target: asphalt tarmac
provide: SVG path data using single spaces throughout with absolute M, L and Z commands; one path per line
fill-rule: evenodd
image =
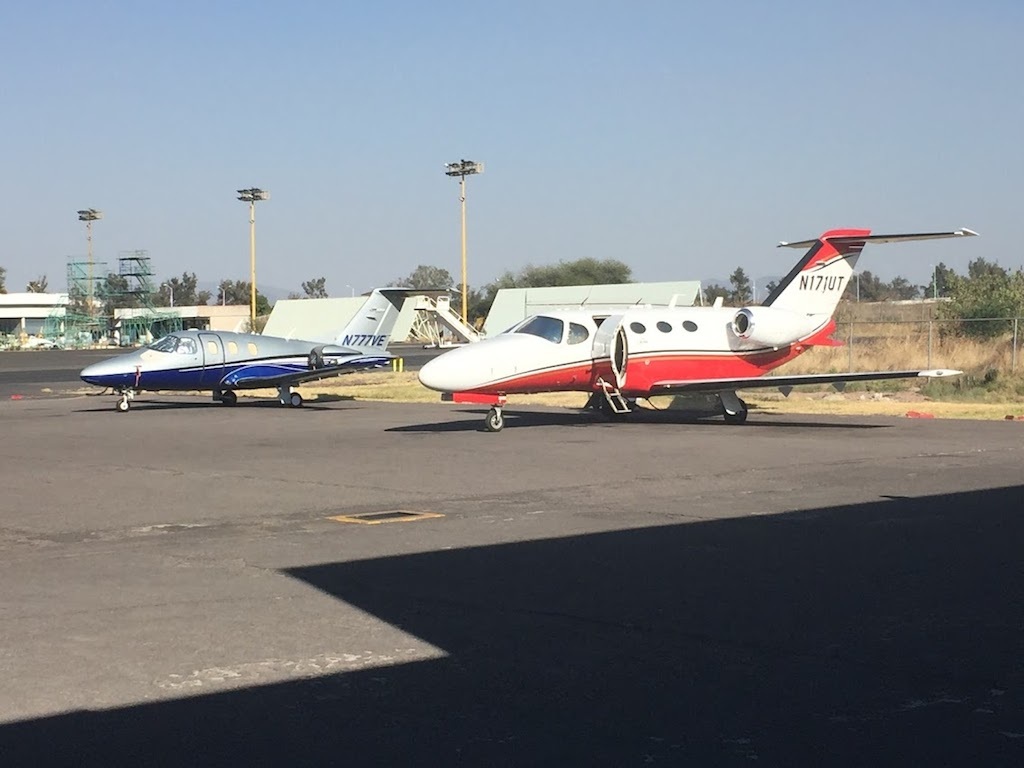
M 81 382 L 79 375 L 82 369 L 91 364 L 118 355 L 135 350 L 103 349 L 73 350 L 33 350 L 0 352 L 0 398 L 7 399 L 12 396 L 33 398 L 65 394 L 88 386 Z M 408 344 L 390 344 L 389 353 L 403 359 L 405 370 L 417 370 L 429 360 L 446 350 L 442 349 L 425 349 L 422 345 Z
M 140 398 L 128 415 L 115 413 L 108 396 L 0 401 L 0 761 L 1 765 L 488 765 L 1024 765 L 1024 423 L 770 416 L 753 412 L 746 426 L 684 422 L 669 413 L 644 414 L 637 423 L 601 423 L 555 408 L 509 409 L 503 433 L 481 431 L 484 409 L 440 404 L 311 403 L 299 410 L 258 402 L 227 408 L 193 397 Z

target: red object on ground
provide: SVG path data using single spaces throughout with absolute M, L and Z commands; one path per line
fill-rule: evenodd
M 914 418 L 933 419 L 935 418 L 934 414 L 922 412 L 914 411 L 909 411 L 905 414 L 907 418 Z
M 12 400 L 19 400 L 23 399 L 23 395 L 19 394 L 14 394 L 10 396 L 11 401 Z

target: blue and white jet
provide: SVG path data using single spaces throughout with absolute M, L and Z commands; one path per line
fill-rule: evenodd
M 113 389 L 118 395 L 116 409 L 126 413 L 137 393 L 143 391 L 212 391 L 214 401 L 229 405 L 237 404 L 237 390 L 277 388 L 280 404 L 301 407 L 304 398 L 291 388 L 303 383 L 357 371 L 387 366 L 394 357 L 385 350 L 405 298 L 410 292 L 406 289 L 378 289 L 373 291 L 361 309 L 336 338 L 306 341 L 253 334 L 198 330 L 172 332 L 142 349 L 110 358 L 86 367 L 79 375 L 87 383 Z

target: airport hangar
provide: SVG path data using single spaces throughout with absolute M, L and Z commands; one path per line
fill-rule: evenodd
M 602 285 L 499 289 L 481 332 L 463 324 L 451 303 L 448 291 L 425 290 L 407 298 L 392 333 L 393 340 L 436 344 L 442 338 L 440 332 L 443 327 L 456 342 L 469 342 L 484 336 L 495 336 L 529 316 L 549 311 L 586 306 L 623 310 L 636 305 L 663 306 L 692 306 L 703 301 L 700 281 L 671 281 Z M 283 299 L 276 302 L 264 329 L 263 334 L 290 338 L 323 338 L 343 327 L 366 303 L 366 296 L 317 299 Z

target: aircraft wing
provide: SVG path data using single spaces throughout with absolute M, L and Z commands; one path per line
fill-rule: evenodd
M 915 370 L 792 375 L 685 380 L 656 382 L 651 388 L 651 395 L 693 392 L 710 392 L 738 390 L 756 388 L 779 388 L 785 391 L 795 386 L 818 384 L 843 384 L 851 382 L 908 378 L 943 378 L 961 375 L 962 371 L 942 369 Z
M 393 357 L 388 355 L 359 355 L 334 363 L 328 362 L 321 367 L 296 370 L 294 366 L 263 364 L 256 364 L 236 370 L 224 379 L 222 384 L 233 389 L 255 389 L 297 385 L 303 383 L 320 380 L 358 371 L 376 369 L 389 365 Z

